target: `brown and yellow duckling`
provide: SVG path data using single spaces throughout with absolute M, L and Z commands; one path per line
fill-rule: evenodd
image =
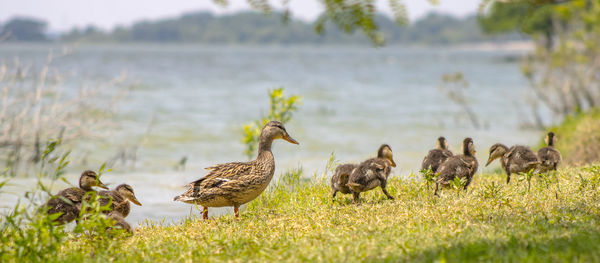
M 440 185 L 442 188 L 449 187 L 452 182 L 457 178 L 466 178 L 466 183 L 464 187 L 465 191 L 470 184 L 478 168 L 478 162 L 474 155 L 476 151 L 475 150 L 473 140 L 470 138 L 464 138 L 462 148 L 463 154 L 450 157 L 439 166 L 438 171 L 438 175 L 436 179 L 436 187 L 434 195 L 438 195 Z
M 174 198 L 174 201 L 179 201 L 194 204 L 198 204 L 203 206 L 203 218 L 208 220 L 208 207 L 215 207 L 234 206 L 235 217 L 239 217 L 239 207 L 244 204 L 256 198 L 263 192 L 270 182 L 273 176 L 275 168 L 275 164 L 274 157 L 271 151 L 272 142 L 276 139 L 283 139 L 294 144 L 299 144 L 297 141 L 290 137 L 282 123 L 278 121 L 271 121 L 264 126 L 261 132 L 258 149 L 258 155 L 255 160 L 248 162 L 234 162 L 212 166 L 206 169 L 210 171 L 207 175 L 189 184 L 186 192 Z
M 543 173 L 551 171 L 556 171 L 558 166 L 562 159 L 562 157 L 560 153 L 554 146 L 556 142 L 557 138 L 553 132 L 549 132 L 545 138 L 545 143 L 548 145 L 538 150 L 537 155 L 540 162 L 537 169 L 538 172 Z
M 65 189 L 49 199 L 45 205 L 48 214 L 62 213 L 55 221 L 61 224 L 69 223 L 77 218 L 80 212 L 82 202 L 86 193 L 95 191 L 92 187 L 96 186 L 101 188 L 108 189 L 99 179 L 96 173 L 90 170 L 86 170 L 81 175 L 79 181 L 79 187 L 73 187 Z
M 375 157 L 364 161 L 354 169 L 350 175 L 346 186 L 350 188 L 353 194 L 353 200 L 355 203 L 359 201 L 359 194 L 373 189 L 379 186 L 385 195 L 390 199 L 395 199 L 386 191 L 387 179 L 391 171 L 391 167 L 397 167 L 393 159 L 393 155 L 391 147 L 387 143 L 380 146 L 376 159 Z
M 131 234 L 134 234 L 133 227 L 132 229 L 131 225 L 124 219 L 125 218 L 118 213 L 112 212 L 108 214 L 108 217 L 113 220 L 114 220 L 114 224 L 112 228 L 119 228 L 124 230 Z
M 502 144 L 498 143 L 490 147 L 489 152 L 489 157 L 486 166 L 487 166 L 496 159 L 500 158 L 501 165 L 507 174 L 507 185 L 510 181 L 511 173 L 526 173 L 536 168 L 539 163 L 539 161 L 536 155 L 529 147 L 525 146 L 517 145 L 509 148 Z
M 453 155 L 451 151 L 448 148 L 448 143 L 444 137 L 439 137 L 437 141 L 437 145 L 435 149 L 430 150 L 423 160 L 421 169 L 423 171 L 430 170 L 434 175 L 438 170 L 439 166 L 447 159 Z
M 117 213 L 124 218 L 127 217 L 130 212 L 130 201 L 138 206 L 142 205 L 137 199 L 131 186 L 127 184 L 121 184 L 113 190 L 107 191 L 98 191 L 99 199 L 99 203 L 101 206 L 105 206 L 112 200 L 109 210 L 105 211 L 106 214 L 113 213 Z
M 347 185 L 349 177 L 353 170 L 359 166 L 358 164 L 343 164 L 338 166 L 337 166 L 331 180 L 331 186 L 333 194 L 332 193 L 332 198 L 336 197 L 337 192 L 340 192 L 344 194 L 349 194 L 353 192 Z

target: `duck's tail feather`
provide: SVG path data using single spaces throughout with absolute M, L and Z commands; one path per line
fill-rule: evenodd
M 187 202 L 192 202 L 196 199 L 185 194 L 183 194 L 175 197 L 174 197 L 173 201 L 177 201 L 184 202 L 189 203 Z

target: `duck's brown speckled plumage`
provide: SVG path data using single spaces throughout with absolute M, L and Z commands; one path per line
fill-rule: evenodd
M 106 188 L 102 182 L 97 178 L 97 174 L 93 171 L 87 170 L 82 173 L 79 180 L 79 187 L 73 187 L 62 190 L 54 196 L 49 199 L 45 205 L 48 214 L 62 213 L 55 221 L 62 224 L 68 223 L 76 219 L 80 212 L 82 202 L 86 193 L 96 191 L 91 187 L 96 186 Z
M 265 125 L 261 133 L 257 158 L 249 162 L 235 162 L 216 165 L 206 169 L 210 171 L 207 175 L 189 184 L 186 192 L 174 198 L 175 201 L 180 201 L 204 206 L 204 219 L 208 218 L 207 207 L 214 207 L 233 206 L 236 216 L 238 216 L 238 207 L 254 199 L 260 195 L 268 185 L 273 176 L 275 168 L 275 164 L 273 155 L 271 151 L 272 140 L 282 138 L 292 143 L 299 144 L 295 140 L 291 138 L 281 123 L 276 121 L 271 121 Z
M 184 202 L 193 203 L 209 207 L 238 206 L 246 203 L 257 197 L 268 185 L 273 176 L 275 168 L 274 157 L 270 151 L 264 151 L 256 159 L 250 162 L 236 162 L 223 164 L 212 166 L 206 169 L 210 171 L 206 176 L 189 184 L 188 189 L 179 199 Z
M 112 200 L 109 210 L 105 211 L 106 214 L 111 213 L 115 213 L 119 215 L 124 218 L 128 216 L 131 210 L 129 201 L 141 206 L 134 194 L 132 187 L 126 184 L 121 184 L 113 190 L 107 191 L 99 191 L 98 194 L 100 196 L 99 201 L 100 205 L 104 206 L 108 204 Z
M 553 132 L 549 132 L 545 139 L 547 146 L 542 148 L 538 150 L 537 155 L 539 159 L 540 163 L 538 166 L 537 171 L 541 173 L 549 172 L 550 171 L 557 170 L 557 168 L 562 159 L 560 152 L 553 146 L 556 140 L 556 136 Z
M 453 155 L 452 152 L 447 149 L 447 140 L 443 137 L 439 137 L 438 140 L 436 149 L 430 150 L 423 160 L 421 168 L 422 170 L 426 170 L 430 169 L 432 173 L 436 173 L 440 165 L 447 159 Z
M 384 144 L 379 148 L 377 157 L 366 160 L 359 164 L 352 172 L 349 177 L 347 185 L 351 190 L 353 194 L 354 202 L 358 202 L 360 193 L 371 190 L 379 186 L 385 195 L 390 199 L 394 199 L 387 191 L 386 187 L 387 183 L 387 179 L 391 171 L 391 168 L 396 166 L 393 160 L 392 151 L 390 145 Z
M 466 182 L 464 189 L 466 190 L 472 181 L 474 175 L 478 168 L 478 162 L 474 155 L 475 152 L 472 138 L 465 138 L 463 142 L 463 154 L 452 156 L 442 163 L 438 169 L 438 175 L 436 179 L 436 189 L 434 194 L 438 196 L 439 187 L 448 187 L 453 182 L 455 178 L 465 178 Z
M 539 161 L 536 155 L 530 148 L 526 146 L 516 145 L 509 148 L 502 144 L 498 143 L 490 147 L 490 156 L 486 165 L 488 165 L 497 158 L 500 158 L 501 165 L 507 174 L 507 183 L 510 183 L 511 174 L 516 173 L 525 173 L 530 171 L 536 168 L 539 163 Z
M 108 217 L 114 220 L 115 222 L 113 226 L 113 227 L 122 229 L 133 235 L 134 233 L 134 231 L 130 224 L 125 220 L 123 216 L 122 216 L 118 213 L 110 213 L 109 212 Z
M 349 177 L 353 170 L 359 166 L 356 164 L 343 164 L 336 167 L 334 174 L 332 177 L 331 184 L 333 199 L 339 191 L 344 194 L 348 194 L 352 193 L 351 189 L 346 185 L 348 183 Z

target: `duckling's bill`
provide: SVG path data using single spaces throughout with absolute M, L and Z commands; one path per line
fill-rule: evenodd
M 109 187 L 108 187 L 99 180 L 98 179 L 98 183 L 97 186 L 104 189 L 109 189 Z
M 494 161 L 495 159 L 490 156 L 485 166 L 487 167 L 490 163 Z
M 143 206 L 142 205 L 134 196 L 130 201 L 139 206 Z
M 389 161 L 390 159 L 392 167 L 396 167 L 396 164 L 393 159 L 390 158 Z

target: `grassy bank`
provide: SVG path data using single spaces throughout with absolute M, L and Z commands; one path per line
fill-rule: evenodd
M 203 220 L 199 217 L 188 218 L 175 225 L 148 222 L 137 228 L 134 236 L 114 236 L 99 230 L 106 224 L 100 219 L 87 227 L 69 231 L 53 226 L 45 216 L 31 216 L 22 210 L 20 215 L 0 218 L 0 262 L 42 261 L 47 262 L 111 261 L 122 262 L 142 261 L 177 262 L 229 262 L 322 261 L 326 262 L 397 261 L 439 262 L 487 261 L 520 262 L 575 261 L 588 262 L 600 260 L 600 164 L 597 160 L 594 164 L 578 167 L 563 166 L 558 173 L 532 179 L 530 189 L 525 176 L 516 176 L 509 186 L 504 184 L 505 174 L 477 174 L 467 192 L 445 191 L 441 197 L 433 197 L 433 190 L 418 175 L 409 178 L 391 177 L 387 189 L 397 199 L 389 200 L 377 189 L 362 195 L 363 201 L 360 205 L 352 205 L 350 196 L 339 196 L 334 202 L 331 198 L 328 177 L 315 177 L 310 180 L 302 180 L 301 172 L 286 173 L 263 194 L 243 209 L 239 221 L 229 215 Z M 579 158 L 593 163 L 593 149 L 600 151 L 600 138 L 597 132 L 600 128 L 600 111 L 591 112 L 567 119 L 561 126 L 552 128 L 559 136 L 558 146 L 568 164 Z M 25 223 L 6 224 L 17 218 Z M 85 235 L 91 230 L 102 233 L 89 236 Z
M 558 136 L 557 147 L 561 152 L 566 164 L 575 165 L 579 165 L 591 163 L 600 160 L 600 109 L 594 109 L 587 112 L 572 116 L 568 116 L 560 125 L 552 128 Z
M 174 226 L 151 224 L 137 229 L 135 236 L 127 238 L 72 239 L 63 244 L 52 261 L 116 261 L 120 262 L 139 261 L 198 261 L 202 262 L 227 261 L 241 262 L 288 261 L 426 261 L 443 260 L 455 262 L 469 261 L 600 261 L 600 193 L 600 166 L 563 169 L 557 175 L 546 178 L 534 178 L 529 193 L 526 182 L 516 180 L 509 186 L 503 184 L 504 176 L 477 174 L 468 192 L 445 191 L 441 198 L 433 197 L 432 192 L 422 180 L 392 178 L 387 187 L 396 200 L 388 200 L 377 190 L 364 194 L 362 205 L 350 204 L 351 196 L 344 196 L 333 203 L 327 181 L 316 178 L 309 182 L 302 182 L 293 173 L 283 177 L 279 183 L 273 182 L 271 188 L 242 211 L 240 221 L 229 215 L 204 221 L 199 218 L 192 218 Z

